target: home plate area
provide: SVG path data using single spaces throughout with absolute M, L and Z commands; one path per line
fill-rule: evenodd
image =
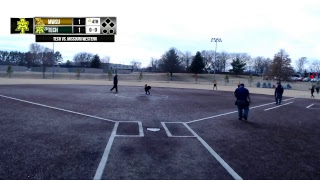
M 167 136 L 170 137 L 195 137 L 187 128 L 184 124 L 185 123 L 175 122 L 161 122 L 161 124 L 163 128 L 147 127 L 145 129 L 152 132 L 156 133 L 159 131 L 165 131 Z M 142 124 L 141 122 L 118 122 L 118 126 L 116 132 L 116 136 L 135 137 L 144 137 L 143 129 Z

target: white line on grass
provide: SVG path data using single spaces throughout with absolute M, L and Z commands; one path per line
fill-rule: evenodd
M 27 103 L 40 106 L 48 108 L 57 110 L 71 113 L 75 114 L 89 117 L 102 120 L 113 122 L 117 122 L 116 121 L 108 119 L 95 116 L 86 114 L 73 111 L 64 109 L 51 106 L 45 105 L 44 104 L 36 103 L 29 101 L 19 99 L 6 96 L 2 95 L 0 95 L 0 97 L 6 98 L 18 101 Z
M 214 118 L 227 115 L 234 113 L 236 113 L 239 111 L 231 111 L 233 112 L 229 112 L 225 113 L 212 116 L 199 119 L 193 120 L 185 123 L 189 124 L 187 123 L 192 123 L 201 121 Z M 274 102 L 270 103 L 268 103 L 252 107 L 249 108 L 252 109 L 253 109 L 269 105 L 274 104 Z M 286 101 L 291 100 L 296 98 L 290 98 L 282 101 Z
M 117 127 L 118 129 L 119 122 L 116 122 L 115 124 L 112 132 L 108 142 L 107 144 L 101 160 L 95 174 L 94 179 L 95 180 L 100 180 L 103 174 L 103 172 L 107 162 L 109 154 L 110 154 L 111 148 L 116 135 Z
M 186 124 L 188 123 L 183 123 L 186 128 L 197 138 L 206 149 L 210 152 L 212 156 L 214 156 L 217 161 L 225 168 L 234 179 L 238 180 L 242 180 L 242 178 L 227 164 L 213 149 L 198 135 Z
M 312 104 L 308 106 L 305 108 L 309 108 L 315 104 Z
M 266 111 L 273 109 L 278 108 L 282 106 L 287 105 L 292 103 L 294 102 L 291 102 L 284 104 L 273 107 L 263 110 Z

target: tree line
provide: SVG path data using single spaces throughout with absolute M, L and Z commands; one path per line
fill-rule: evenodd
M 270 58 L 266 58 L 261 56 L 253 58 L 246 53 L 236 53 L 220 52 L 216 52 L 216 58 L 215 56 L 215 52 L 211 50 L 207 50 L 197 51 L 196 55 L 192 55 L 190 51 L 182 52 L 175 48 L 171 48 L 162 55 L 160 59 L 151 58 L 150 63 L 148 69 L 155 72 L 157 71 L 180 72 L 187 72 L 206 73 L 214 69 L 216 73 L 223 72 L 228 72 L 231 65 L 235 74 L 245 71 L 255 74 L 265 74 L 268 70 L 271 60 Z M 245 64 L 240 68 L 233 68 L 235 67 L 239 67 L 239 64 Z M 195 70 L 195 66 L 199 67 L 200 69 Z
M 151 58 L 148 70 L 155 72 L 169 72 L 172 78 L 172 73 L 187 72 L 196 74 L 203 73 L 208 73 L 213 70 L 217 73 L 226 72 L 234 74 L 236 76 L 243 73 L 252 74 L 263 76 L 267 76 L 270 78 L 275 78 L 283 80 L 289 80 L 289 77 L 296 73 L 297 73 L 292 65 L 292 61 L 288 53 L 284 49 L 280 49 L 279 52 L 275 53 L 272 59 L 261 56 L 256 57 L 252 57 L 246 53 L 238 53 L 218 52 L 202 50 L 193 55 L 188 51 L 182 52 L 173 47 L 164 53 L 159 59 Z M 308 61 L 305 57 L 303 57 L 295 61 L 296 68 L 301 74 L 306 72 L 305 66 Z M 320 61 L 315 60 L 310 68 L 311 72 L 320 72 Z
M 93 55 L 92 53 L 82 52 L 78 53 L 74 55 L 73 60 L 67 60 L 66 63 L 62 63 L 63 59 L 62 54 L 58 51 L 53 52 L 53 49 L 48 48 L 41 45 L 37 43 L 33 43 L 29 45 L 29 52 L 11 51 L 0 51 L 0 65 L 9 65 L 26 66 L 27 68 L 36 67 L 43 67 L 44 71 L 48 67 L 55 65 L 59 65 L 67 67 L 85 67 L 100 68 L 102 62 L 107 63 L 110 61 L 110 58 L 107 56 L 101 59 L 97 54 Z
M 177 49 L 172 47 L 162 55 L 159 59 L 151 58 L 148 71 L 157 72 L 169 72 L 172 78 L 173 73 L 183 72 L 199 74 L 200 73 L 208 73 L 214 70 L 215 73 L 228 72 L 232 73 L 236 75 L 243 73 L 280 77 L 284 76 L 283 73 L 287 74 L 291 74 L 295 73 L 291 64 L 292 61 L 287 52 L 283 49 L 276 53 L 272 59 L 261 56 L 253 57 L 245 53 L 214 52 L 213 50 L 205 50 L 199 51 L 193 56 L 190 51 L 182 52 Z M 43 72 L 48 67 L 62 62 L 62 55 L 59 51 L 53 52 L 51 48 L 44 47 L 36 43 L 30 44 L 28 52 L 10 51 L 0 51 L 0 65 L 6 64 L 30 67 L 39 66 L 43 67 Z M 101 63 L 110 63 L 110 57 L 106 56 L 100 59 L 99 55 L 86 52 L 80 52 L 75 54 L 72 60 L 67 60 L 66 63 L 60 64 L 64 67 L 82 67 L 101 68 Z M 302 57 L 295 62 L 297 72 L 307 74 L 305 67 L 308 62 L 307 57 Z M 320 60 L 315 60 L 311 65 L 309 69 L 310 72 L 320 72 Z M 135 60 L 130 62 L 135 71 L 141 69 L 141 62 Z
M 25 66 L 29 68 L 31 67 L 38 66 L 47 66 L 58 63 L 62 61 L 62 56 L 60 52 L 59 51 L 53 52 L 53 50 L 49 48 L 40 45 L 36 43 L 34 43 L 29 46 L 29 51 L 27 52 L 13 51 L 0 51 L 0 64 L 5 65 L 14 65 Z

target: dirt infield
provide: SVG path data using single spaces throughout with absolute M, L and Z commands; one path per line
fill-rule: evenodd
M 58 80 L 12 80 L 5 82 L 1 80 L 0 93 L 0 133 L 0 177 L 6 179 L 168 179 L 319 179 L 320 127 L 318 115 L 320 111 L 320 102 L 316 99 L 296 98 L 284 95 L 282 105 L 276 106 L 272 95 L 258 94 L 252 93 L 251 98 L 253 102 L 250 107 L 248 122 L 238 121 L 232 92 L 232 88 L 214 92 L 211 85 L 159 82 L 147 84 L 152 85 L 151 95 L 145 95 L 143 88 L 144 82 L 119 82 L 119 93 L 113 93 L 109 91 L 112 82 L 108 81 Z

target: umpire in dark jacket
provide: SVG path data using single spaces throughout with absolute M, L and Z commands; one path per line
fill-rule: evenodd
M 235 90 L 234 95 L 237 99 L 236 102 L 236 104 L 238 108 L 238 119 L 241 120 L 242 120 L 243 117 L 246 121 L 247 120 L 249 111 L 249 106 L 251 102 L 249 92 L 249 90 L 244 87 L 244 84 L 240 84 L 239 86 L 240 87 Z
M 282 96 L 284 91 L 284 89 L 280 82 L 278 80 L 277 85 L 277 86 L 275 90 L 275 97 L 276 105 L 280 105 L 282 100 Z
M 117 75 L 115 75 L 114 78 L 113 83 L 113 87 L 109 90 L 112 91 L 114 89 L 116 89 L 116 92 L 118 92 L 118 87 L 117 89 L 118 82 Z

